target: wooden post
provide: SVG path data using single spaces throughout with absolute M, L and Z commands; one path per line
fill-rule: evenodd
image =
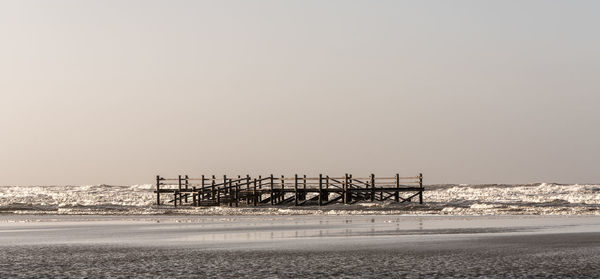
M 247 174 L 246 177 L 246 190 L 249 190 L 250 189 L 250 185 L 251 181 L 250 175 Z
M 305 175 L 303 175 L 303 192 L 301 196 L 301 199 L 305 201 L 306 200 L 307 190 L 307 176 Z
M 325 189 L 323 193 L 323 201 L 329 201 L 329 177 L 330 176 L 326 175 L 325 180 Z
M 156 185 L 157 197 L 156 201 L 157 199 L 157 205 L 160 205 L 160 183 L 161 179 L 159 175 L 157 175 L 156 178 Z
M 285 184 L 284 176 L 282 174 L 281 179 L 281 193 L 279 193 L 278 198 L 278 203 L 282 202 L 284 198 L 285 194 L 284 190 Z
M 177 197 L 178 199 L 177 194 L 177 190 L 175 190 L 174 193 L 174 200 L 173 198 L 174 203 L 174 207 L 177 207 Z
M 198 206 L 197 202 L 200 200 L 200 196 L 199 193 L 200 193 L 197 189 L 196 185 L 193 185 L 192 183 L 192 190 L 191 194 L 193 199 L 193 206 Z
M 305 175 L 303 175 L 303 188 L 306 192 L 307 186 L 307 176 Z
M 238 207 L 239 205 L 239 190 L 236 186 L 234 193 L 235 193 L 235 207 Z
M 217 188 L 217 192 L 216 195 L 217 193 L 216 197 L 217 203 L 220 207 L 221 203 L 220 199 L 221 193 L 221 188 Z
M 238 198 L 239 198 L 238 195 L 240 188 L 241 182 L 242 180 L 241 175 L 238 175 L 237 177 L 237 181 L 235 183 L 233 190 L 234 195 L 235 199 L 235 202 L 234 202 L 237 208 Z
M 347 188 L 348 197 L 347 199 L 349 204 L 352 200 L 352 192 L 351 190 L 353 181 L 352 178 L 352 174 L 349 174 L 348 179 L 348 183 Z
M 322 174 L 319 174 L 319 188 L 318 205 L 321 206 L 322 206 L 323 196 L 323 191 Z
M 233 205 L 233 199 L 232 201 L 233 195 L 233 179 L 229 178 L 227 183 L 228 195 L 228 204 L 231 208 Z
M 256 206 L 257 206 L 258 200 L 257 191 L 256 193 L 257 187 L 257 182 L 256 178 L 254 178 L 253 185 L 253 205 Z
M 192 192 L 193 204 L 193 206 L 198 206 L 197 202 L 196 193 L 197 192 Z
M 228 204 L 231 208 L 232 204 L 231 197 L 232 197 L 231 193 L 231 189 L 228 184 L 228 180 L 226 176 L 227 175 L 223 175 L 223 187 L 226 197 L 228 194 Z
M 249 205 L 251 201 L 250 200 L 248 197 L 248 195 L 250 188 L 251 180 L 249 175 L 247 173 L 246 178 L 246 192 L 245 192 L 247 204 Z
M 201 192 L 200 190 L 199 195 L 200 199 L 198 200 L 204 200 L 204 197 L 205 193 L 204 195 L 205 181 L 205 177 L 203 174 L 201 177 Z
M 294 183 L 294 200 L 295 206 L 298 206 L 298 176 L 296 173 L 294 177 L 295 178 Z
M 348 184 L 348 173 L 345 173 L 344 178 L 342 191 L 343 195 L 342 196 L 342 200 L 344 204 L 348 204 L 347 194 Z
M 235 184 L 234 193 L 236 193 L 236 203 L 238 198 L 237 194 L 240 189 L 241 182 L 242 180 L 241 175 L 238 175 L 237 180 Z
M 397 191 L 396 189 L 394 197 L 395 201 L 395 202 L 399 202 L 399 198 L 400 182 L 399 176 L 398 172 L 395 176 L 396 187 Z
M 189 194 L 188 195 L 189 183 L 189 179 L 188 175 L 185 175 L 185 187 L 186 193 L 184 197 L 185 197 L 185 201 L 186 203 L 188 202 L 188 198 Z
M 271 205 L 274 205 L 274 177 L 272 173 L 270 176 L 270 201 Z
M 216 198 L 216 188 L 215 190 L 216 179 L 215 175 L 212 175 L 211 190 L 211 199 L 214 201 Z
M 262 177 L 260 174 L 258 180 L 258 185 L 259 189 L 263 190 L 262 189 Z M 262 191 L 260 191 L 260 193 L 258 197 L 257 196 L 258 202 L 260 202 L 262 201 Z
M 181 204 L 181 194 L 180 194 L 182 190 L 182 178 L 180 174 L 178 177 L 178 183 L 179 199 L 179 204 Z
M 423 177 L 422 173 L 419 173 L 419 183 L 421 190 L 420 188 L 419 195 L 419 203 L 422 204 L 423 204 Z
M 217 187 L 217 189 L 222 189 L 221 192 L 223 195 L 227 195 L 227 187 L 226 189 L 227 184 L 226 182 L 227 180 L 225 175 L 224 174 L 223 183 L 221 187 Z
M 371 201 L 373 202 L 375 199 L 375 175 L 373 174 L 371 174 Z

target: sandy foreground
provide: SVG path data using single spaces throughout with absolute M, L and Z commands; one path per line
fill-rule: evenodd
M 249 278 L 459 278 L 467 277 L 498 278 L 600 278 L 600 216 L 321 216 L 144 216 L 2 215 L 0 219 L 0 273 L 2 277 L 37 278 L 45 276 L 75 278 L 96 277 L 127 278 L 131 277 L 198 278 L 244 277 Z

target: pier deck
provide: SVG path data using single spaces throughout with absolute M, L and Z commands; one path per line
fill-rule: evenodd
M 238 206 L 242 204 L 257 206 L 266 204 L 275 205 L 285 204 L 298 206 L 303 205 L 317 205 L 321 206 L 334 203 L 351 204 L 360 201 L 378 201 L 393 200 L 397 202 L 411 202 L 413 198 L 418 198 L 418 203 L 423 204 L 423 175 L 402 177 L 397 174 L 391 177 L 377 177 L 373 174 L 367 177 L 354 178 L 350 173 L 338 178 L 320 174 L 318 177 L 311 177 L 295 175 L 291 177 L 260 176 L 256 177 L 247 176 L 228 177 L 224 175 L 218 178 L 214 175 L 208 176 L 203 175 L 197 178 L 192 178 L 187 175 L 180 175 L 176 178 L 166 178 L 156 175 L 156 201 L 159 206 L 163 196 L 171 197 L 164 203 L 176 206 L 218 206 L 226 204 L 230 206 Z

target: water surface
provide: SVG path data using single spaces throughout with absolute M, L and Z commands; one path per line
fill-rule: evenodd
M 0 215 L 0 274 L 2 278 L 35 278 L 52 277 L 75 278 L 224 278 L 442 278 L 600 278 L 597 272 L 600 268 L 600 217 L 483 216 L 479 217 L 415 216 L 228 216 L 198 217 L 188 216 L 28 216 Z

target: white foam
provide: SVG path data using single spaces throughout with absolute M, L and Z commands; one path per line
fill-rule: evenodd
M 315 206 L 289 207 L 271 207 L 267 205 L 256 208 L 252 207 L 231 208 L 227 207 L 205 207 L 195 208 L 189 207 L 155 206 L 154 186 L 149 184 L 125 186 L 95 185 L 71 186 L 0 186 L 0 212 L 23 214 L 41 213 L 66 214 L 190 214 L 215 215 L 289 215 L 304 214 L 323 215 L 388 214 L 441 214 L 464 215 L 532 214 L 551 215 L 600 215 L 600 185 L 563 185 L 548 183 L 532 185 L 446 185 L 426 187 L 424 194 L 425 205 L 410 203 L 399 204 L 390 202 L 380 203 L 363 202 L 351 205 L 335 204 L 320 208 Z

